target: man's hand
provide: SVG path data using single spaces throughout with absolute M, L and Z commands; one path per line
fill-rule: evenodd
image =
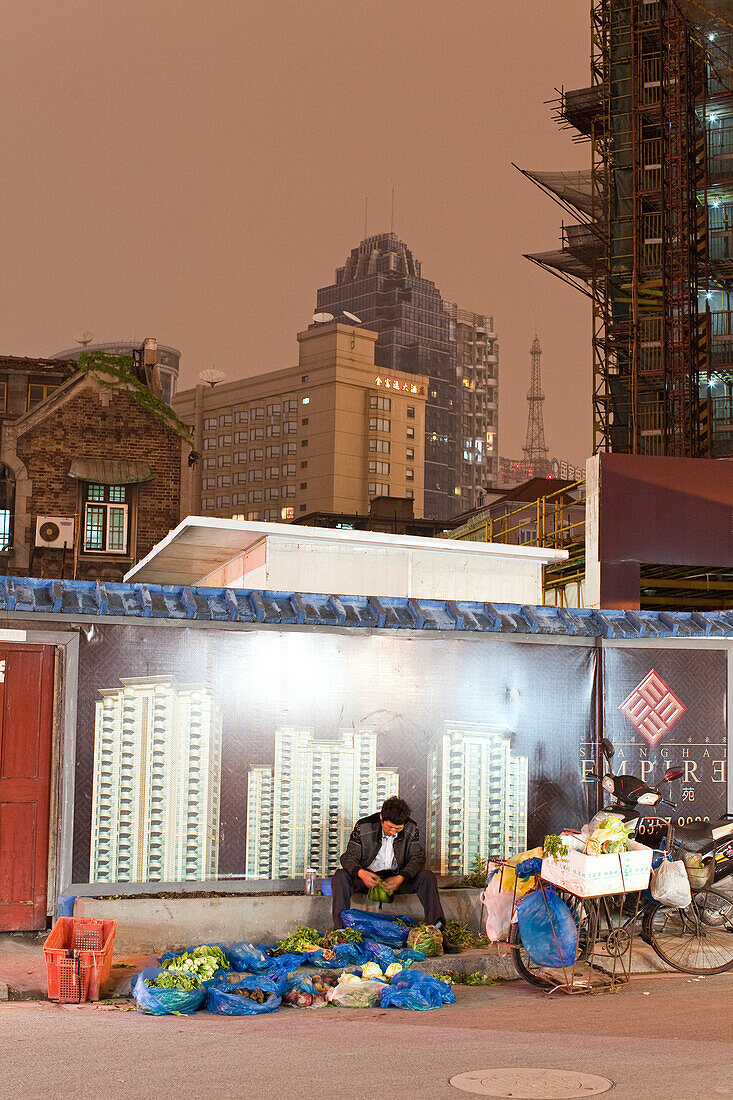
M 404 876 L 396 875 L 389 878 L 384 881 L 385 888 L 391 893 L 394 893 L 404 881 Z
M 370 889 L 376 885 L 379 881 L 379 876 L 375 873 L 367 869 L 361 869 L 357 872 L 358 876 L 368 889 Z

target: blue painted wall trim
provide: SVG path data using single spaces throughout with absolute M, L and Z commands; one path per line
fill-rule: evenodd
M 66 581 L 0 576 L 0 613 L 29 613 L 69 620 L 82 616 L 146 618 L 251 623 L 335 626 L 345 629 L 397 629 L 512 633 L 609 638 L 733 638 L 733 611 L 703 612 L 596 610 L 477 602 L 421 600 L 395 597 L 364 597 L 329 594 L 282 593 L 266 591 L 84 581 Z

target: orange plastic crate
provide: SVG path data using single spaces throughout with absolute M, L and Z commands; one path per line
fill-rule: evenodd
M 44 945 L 47 974 L 48 997 L 52 1000 L 76 1003 L 88 1000 L 98 1000 L 102 989 L 109 977 L 112 963 L 112 952 L 117 922 L 113 920 L 72 917 L 62 917 L 57 920 Z

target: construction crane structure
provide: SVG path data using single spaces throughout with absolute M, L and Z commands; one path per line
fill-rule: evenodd
M 543 416 L 543 404 L 545 399 L 541 379 L 541 357 L 542 351 L 539 339 L 536 334 L 530 349 L 531 363 L 531 379 L 527 399 L 529 404 L 527 431 L 523 454 L 522 472 L 527 477 L 551 477 L 551 467 L 548 458 L 548 449 L 545 443 Z
M 557 201 L 571 220 L 562 226 L 562 248 L 526 257 L 591 297 L 593 310 L 594 446 L 596 451 L 695 457 L 733 457 L 733 0 L 593 0 L 591 12 L 591 85 L 580 90 L 560 91 L 553 110 L 557 122 L 590 145 L 590 167 L 583 171 L 549 173 L 520 170 Z

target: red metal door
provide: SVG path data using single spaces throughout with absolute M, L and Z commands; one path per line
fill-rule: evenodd
M 0 930 L 31 930 L 45 928 L 46 918 L 51 750 L 54 680 L 54 647 L 48 646 L 0 645 Z

